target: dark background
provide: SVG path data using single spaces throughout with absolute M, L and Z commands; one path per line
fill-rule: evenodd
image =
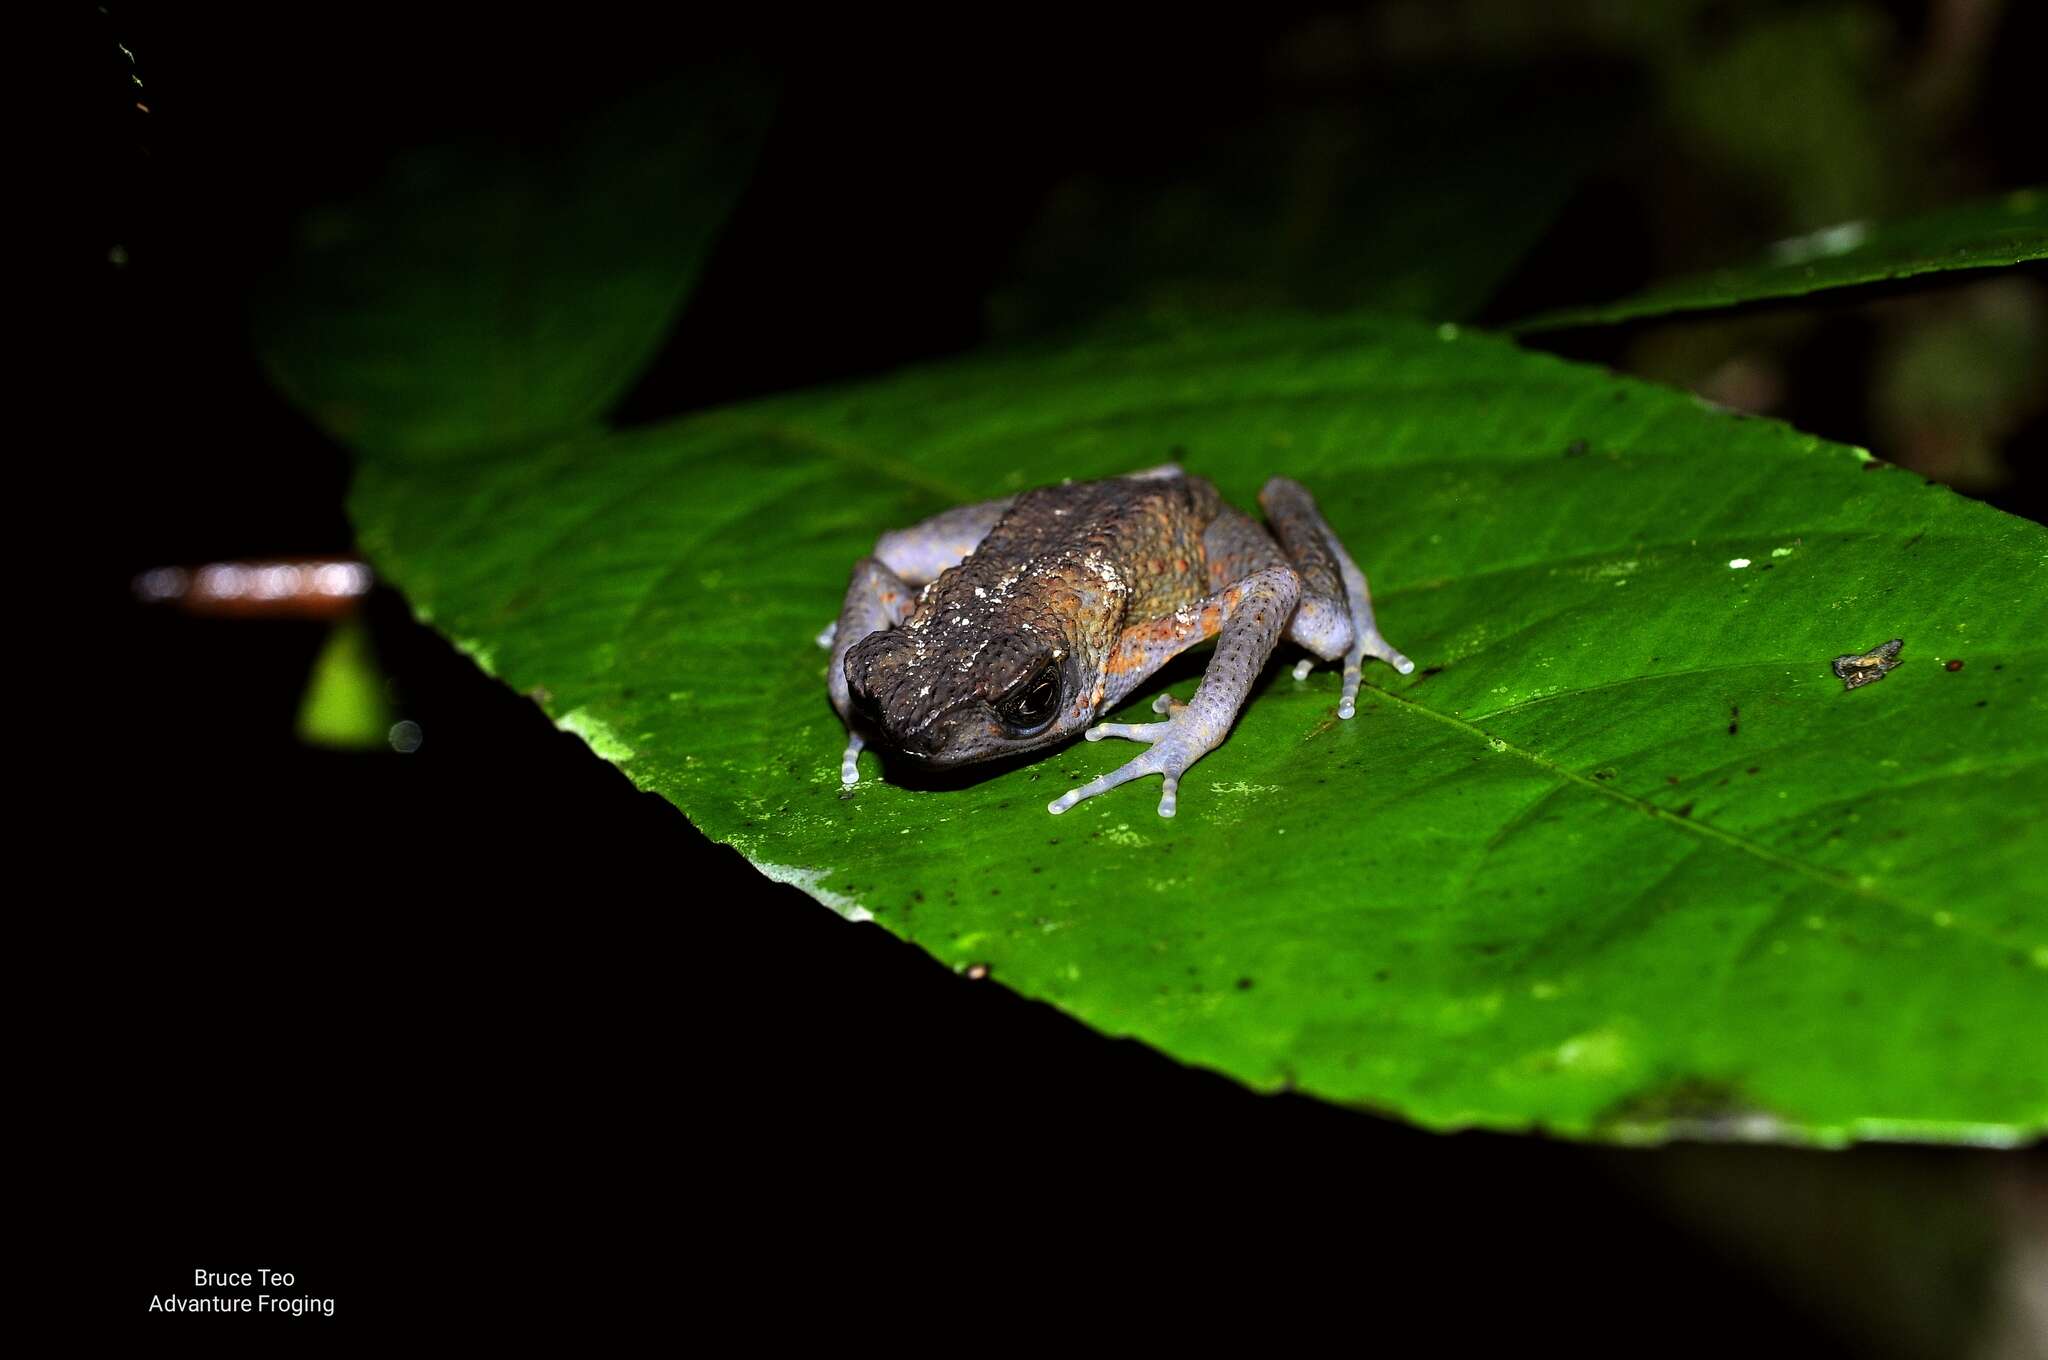
M 1915 1261 L 1921 1323 L 1872 1335 L 1899 1253 L 1864 1240 L 1869 1222 L 1918 1238 L 1926 1205 L 1991 1205 L 1989 1184 L 2021 1175 L 2010 1156 L 1945 1150 L 1621 1152 L 1478 1134 L 1440 1137 L 1295 1097 L 1266 1098 L 1084 1028 L 763 880 L 417 624 L 387 591 L 364 608 L 397 711 L 424 730 L 418 752 L 335 753 L 300 743 L 293 719 L 326 623 L 202 619 L 133 602 L 132 575 L 158 564 L 350 551 L 346 456 L 269 387 L 247 335 L 244 308 L 300 212 L 370 183 L 394 151 L 462 132 L 533 138 L 617 91 L 685 63 L 743 58 L 778 76 L 784 93 L 757 172 L 666 347 L 621 414 L 632 421 L 960 352 L 990 338 L 988 301 L 1063 181 L 1160 175 L 1206 140 L 1304 96 L 1283 60 L 1336 15 L 1352 37 L 1398 31 L 1404 6 L 1283 6 L 1200 24 L 1187 12 L 990 11 L 933 22 L 814 16 L 713 24 L 585 9 L 539 21 L 323 6 L 226 18 L 83 6 L 62 50 L 75 65 L 93 395 L 74 473 L 109 758 L 82 806 L 107 835 L 87 874 L 114 907 L 94 922 L 64 1032 L 77 1043 L 77 1223 L 119 1261 L 82 1315 L 124 1321 L 155 1293 L 190 1293 L 192 1269 L 287 1268 L 335 1319 L 147 1318 L 142 1335 L 357 1337 L 390 1324 L 493 1334 L 533 1323 L 676 1329 L 747 1316 L 764 1337 L 811 1326 L 865 1344 L 938 1323 L 965 1344 L 1062 1323 L 1083 1302 L 1143 1345 L 1240 1317 L 1277 1341 L 1329 1329 L 1352 1346 L 1519 1336 L 1597 1351 L 1700 1346 L 1912 1355 L 1976 1322 L 1997 1227 L 1989 1207 Z M 1801 224 L 1766 195 L 1681 229 L 1653 140 L 1634 139 L 1588 177 L 1483 319 L 1627 290 L 1675 266 L 1734 258 Z M 1716 331 L 1696 376 L 1726 372 L 1726 353 L 1778 379 L 1767 408 L 1821 434 L 1898 455 L 1870 399 L 1900 304 L 1863 297 L 1806 307 L 1793 334 Z M 2035 30 L 2007 18 L 1982 48 L 1944 152 L 1956 197 L 2026 182 Z M 1958 486 L 2038 518 L 2039 410 L 2020 406 Z M 1549 340 L 1566 353 L 1683 380 L 1687 340 L 1645 325 Z M 1549 37 L 1526 52 L 1531 67 L 1638 85 L 1643 73 Z M 1865 5 L 1907 55 L 1933 46 L 1944 6 Z M 1723 45 L 1773 6 L 1698 5 L 1696 42 Z M 1769 1201 L 1754 1215 L 1700 1204 L 1725 1194 Z

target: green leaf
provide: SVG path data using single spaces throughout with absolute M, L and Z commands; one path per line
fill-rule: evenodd
M 296 728 L 299 739 L 310 745 L 346 750 L 369 750 L 384 747 L 394 718 L 368 630 L 359 618 L 351 617 L 338 621 L 315 659 L 297 717 Z
M 1894 222 L 1850 221 L 1774 244 L 1764 260 L 1662 283 L 1635 295 L 1607 303 L 1554 310 L 1517 323 L 1514 330 L 1525 333 L 1611 323 L 1889 281 L 1938 272 L 1999 267 L 2048 258 L 2048 190 L 2022 188 L 2001 197 Z
M 1357 320 L 1241 322 L 1135 346 L 1094 343 L 937 367 L 528 453 L 364 470 L 353 506 L 378 568 L 479 661 L 769 875 L 1089 1022 L 1267 1090 L 1290 1088 L 1443 1128 L 1541 1129 L 1576 1137 L 1907 1138 L 2008 1143 L 2048 1127 L 2048 838 L 2048 643 L 2048 534 L 1847 448 L 1455 328 Z M 1228 740 L 1183 780 L 1178 818 L 1156 816 L 1156 785 L 1120 789 L 1054 819 L 1049 798 L 1129 757 L 1106 742 L 932 786 L 865 777 L 845 796 L 817 634 L 874 535 L 965 499 L 1135 468 L 1174 454 L 1245 506 L 1270 473 L 1301 478 L 1372 576 L 1385 630 L 1423 668 L 1408 678 L 1377 667 L 1355 721 L 1337 721 L 1333 672 L 1293 681 L 1283 649 Z M 1883 680 L 1846 692 L 1829 661 L 1902 636 L 1902 665 Z M 1165 677 L 1186 697 L 1200 656 Z M 1154 685 L 1123 710 L 1142 720 Z
M 367 453 L 441 457 L 475 443 L 503 444 L 551 436 L 595 423 L 625 393 L 663 338 L 750 169 L 772 100 L 764 84 L 743 74 L 702 72 L 628 98 L 542 142 L 475 139 L 407 152 L 366 195 L 316 211 L 302 224 L 287 261 L 255 306 L 254 330 L 274 378 L 333 435 Z

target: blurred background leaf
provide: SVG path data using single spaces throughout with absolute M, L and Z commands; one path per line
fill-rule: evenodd
M 1376 74 L 1368 94 L 1336 98 L 1314 93 L 1314 65 L 1327 59 L 1313 30 L 1296 38 L 1290 59 L 1308 66 L 1301 101 L 1260 121 L 1188 147 L 1178 160 L 1131 165 L 1108 148 L 1101 170 L 1058 185 L 990 300 L 991 330 L 1001 337 L 1111 315 L 1197 315 L 1291 307 L 1318 311 L 1367 310 L 1436 319 L 1461 319 L 1477 310 L 1540 236 L 1590 167 L 1609 154 L 1643 97 L 1624 67 L 1583 63 L 1544 68 L 1452 66 Z
M 276 381 L 334 437 L 369 455 L 443 456 L 478 443 L 500 444 L 558 435 L 596 422 L 627 392 L 663 339 L 694 283 L 712 240 L 746 183 L 773 104 L 772 82 L 742 69 L 703 69 L 642 90 L 547 136 L 513 141 L 473 137 L 404 153 L 367 195 L 326 205 L 305 218 L 284 268 L 257 297 L 254 318 L 258 341 Z
M 297 728 L 300 739 L 312 745 L 340 750 L 375 750 L 385 745 L 394 718 L 386 692 L 386 681 L 377 664 L 368 630 L 359 618 L 348 617 L 335 624 L 314 661 L 298 714 Z
M 1523 333 L 1616 322 L 1676 312 L 1716 308 L 1954 270 L 1976 270 L 2048 259 L 2048 190 L 2019 189 L 1999 197 L 1896 221 L 1849 220 L 1773 244 L 1760 261 L 1668 282 L 1616 301 L 1552 310 L 1518 323 L 1513 329 Z

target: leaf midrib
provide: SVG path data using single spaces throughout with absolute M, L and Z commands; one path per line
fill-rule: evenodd
M 1518 744 L 1493 735 L 1474 724 L 1439 711 L 1370 682 L 1364 687 L 1395 703 L 1463 733 L 1494 752 L 1515 755 L 1562 782 L 1574 784 L 1650 816 L 1657 823 L 1720 844 L 1774 866 L 1791 871 L 1849 895 L 1884 904 L 1932 927 L 1938 910 L 1873 889 L 1844 874 L 1777 851 L 1700 819 L 1682 817 L 1648 800 L 1580 774 Z M 1989 932 L 1953 921 L 1945 928 L 1948 933 L 1970 937 L 2000 950 L 2010 950 L 2015 944 Z

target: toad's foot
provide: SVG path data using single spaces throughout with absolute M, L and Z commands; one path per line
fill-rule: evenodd
M 1343 683 L 1338 711 L 1339 718 L 1349 719 L 1355 716 L 1357 695 L 1362 683 L 1362 664 L 1365 657 L 1372 656 L 1386 661 L 1402 674 L 1412 673 L 1415 668 L 1412 661 L 1389 644 L 1375 629 L 1362 645 L 1354 643 L 1344 657 Z M 1306 681 L 1315 664 L 1313 658 L 1303 658 L 1297 662 L 1291 673 L 1296 681 Z
M 1365 656 L 1382 659 L 1404 675 L 1413 672 L 1415 663 L 1395 649 L 1377 629 L 1367 579 L 1322 515 L 1312 496 L 1298 482 L 1274 477 L 1261 492 L 1260 502 L 1303 582 L 1303 598 L 1290 623 L 1288 636 L 1325 661 L 1343 660 L 1343 675 L 1338 716 L 1347 720 L 1355 715 Z M 1294 668 L 1295 680 L 1305 680 L 1313 663 L 1305 659 Z
M 1154 711 L 1174 714 L 1167 722 L 1134 724 L 1102 723 L 1088 730 L 1085 737 L 1092 742 L 1108 737 L 1119 737 L 1148 744 L 1149 749 L 1123 766 L 1070 791 L 1047 805 L 1050 812 L 1058 815 L 1083 800 L 1150 774 L 1161 774 L 1164 786 L 1158 812 L 1165 818 L 1176 814 L 1178 781 L 1191 765 L 1212 749 L 1221 734 L 1206 734 L 1184 705 L 1163 694 L 1154 703 Z
M 1338 715 L 1342 719 L 1351 719 L 1355 714 L 1357 693 L 1362 685 L 1362 661 L 1367 655 L 1384 660 L 1404 676 L 1415 671 L 1414 663 L 1390 644 L 1371 623 L 1369 608 L 1363 621 L 1354 619 L 1355 640 L 1345 656 L 1342 686 Z
M 852 786 L 858 782 L 857 758 L 866 745 L 864 736 L 857 732 L 850 731 L 848 745 L 843 755 L 840 773 L 843 786 Z

